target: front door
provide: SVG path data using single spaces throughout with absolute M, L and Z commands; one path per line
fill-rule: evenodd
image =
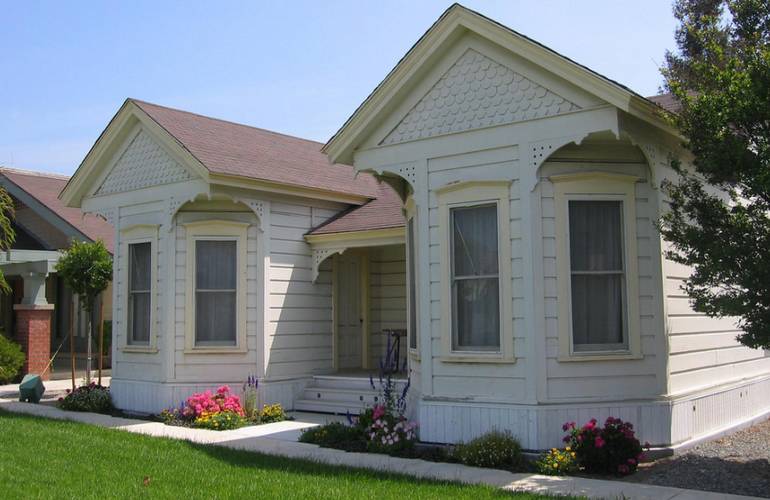
M 338 369 L 362 369 L 363 325 L 361 283 L 360 277 L 362 261 L 362 256 L 351 253 L 340 255 L 336 261 L 337 297 L 336 303 L 337 325 L 338 330 L 337 339 Z

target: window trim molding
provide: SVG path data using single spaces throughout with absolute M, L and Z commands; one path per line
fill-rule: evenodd
M 442 348 L 441 361 L 448 362 L 495 363 L 515 363 L 513 334 L 511 241 L 510 234 L 510 180 L 496 180 L 494 181 L 471 181 L 454 183 L 435 190 L 438 202 L 441 282 L 441 338 Z M 451 280 L 451 247 L 450 212 L 452 208 L 472 207 L 495 203 L 497 207 L 499 279 L 500 311 L 500 351 L 453 351 L 452 346 L 452 303 Z
M 186 240 L 185 303 L 185 354 L 222 354 L 235 353 L 239 354 L 248 352 L 247 339 L 247 287 L 248 229 L 252 223 L 218 219 L 209 219 L 181 224 L 185 228 Z M 236 344 L 232 346 L 195 346 L 195 287 L 196 241 L 201 240 L 216 240 L 218 239 L 236 241 L 237 266 L 236 311 Z
M 157 319 L 158 315 L 157 306 L 158 296 L 157 292 L 158 280 L 158 243 L 159 225 L 151 224 L 137 224 L 121 229 L 120 234 L 120 257 L 124 263 L 120 267 L 119 275 L 122 313 L 120 319 L 120 333 L 122 337 L 119 347 L 120 352 L 152 354 L 158 352 L 157 341 Z M 150 243 L 151 267 L 150 312 L 150 329 L 148 342 L 144 344 L 130 344 L 128 328 L 129 270 L 129 244 Z
M 636 199 L 635 184 L 643 179 L 633 175 L 593 171 L 549 176 L 554 188 L 558 321 L 559 348 L 558 361 L 562 362 L 642 359 L 640 333 L 638 267 L 636 217 Z M 628 348 L 620 350 L 592 351 L 575 351 L 573 346 L 571 290 L 571 273 L 569 239 L 569 208 L 567 203 L 571 200 L 620 201 L 622 205 L 622 228 L 624 251 L 624 262 L 626 305 L 626 331 Z
M 406 220 L 405 235 L 406 275 L 407 283 L 407 351 L 409 356 L 418 361 L 420 360 L 420 339 L 416 338 L 415 347 L 411 348 L 411 338 L 416 332 L 411 332 L 411 319 L 413 314 L 417 314 L 420 310 L 420 298 L 418 282 L 417 278 L 419 275 L 418 267 L 419 265 L 417 241 L 418 237 L 417 214 L 417 208 L 416 203 L 413 197 L 409 196 L 404 205 L 404 215 Z M 412 258 L 414 262 L 415 288 L 414 292 L 415 298 L 415 311 L 411 311 L 411 304 L 409 294 L 410 281 L 411 277 L 409 270 L 409 261 Z M 412 220 L 413 228 L 412 235 L 414 239 L 411 246 L 415 254 L 411 256 L 408 225 Z M 419 330 L 420 319 L 418 314 L 415 318 L 416 331 Z

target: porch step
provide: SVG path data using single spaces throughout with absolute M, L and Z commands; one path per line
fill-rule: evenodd
M 360 411 L 377 403 L 380 397 L 378 390 L 372 389 L 369 378 L 361 376 L 324 375 L 312 377 L 314 378 L 305 389 L 301 398 L 296 401 L 294 406 L 296 410 L 309 412 L 357 415 Z

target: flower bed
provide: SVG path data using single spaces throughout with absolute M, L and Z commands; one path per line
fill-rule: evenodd
M 195 393 L 186 399 L 179 407 L 163 410 L 159 416 L 160 420 L 168 425 L 192 427 L 214 430 L 232 430 L 248 425 L 255 425 L 281 421 L 287 418 L 280 404 L 266 405 L 260 410 L 255 409 L 257 380 L 251 377 L 244 386 L 244 395 L 247 402 L 246 410 L 241 404 L 241 399 L 238 395 L 232 394 L 229 386 L 225 385 L 218 387 L 215 392 L 207 391 L 200 393 Z
M 67 389 L 67 395 L 58 399 L 58 405 L 62 410 L 108 414 L 112 414 L 114 410 L 109 388 L 99 385 L 95 381 L 89 384 L 78 387 L 73 391 Z

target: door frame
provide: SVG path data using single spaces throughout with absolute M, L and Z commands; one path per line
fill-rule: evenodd
M 351 249 L 344 252 L 350 256 L 360 257 L 359 282 L 361 297 L 359 315 L 361 322 L 361 342 L 361 365 L 363 369 L 370 369 L 370 314 L 370 276 L 369 267 L 370 257 L 367 249 Z M 340 254 L 335 254 L 332 258 L 332 367 L 335 372 L 339 370 L 339 323 L 337 314 L 339 306 L 339 283 L 338 279 Z

